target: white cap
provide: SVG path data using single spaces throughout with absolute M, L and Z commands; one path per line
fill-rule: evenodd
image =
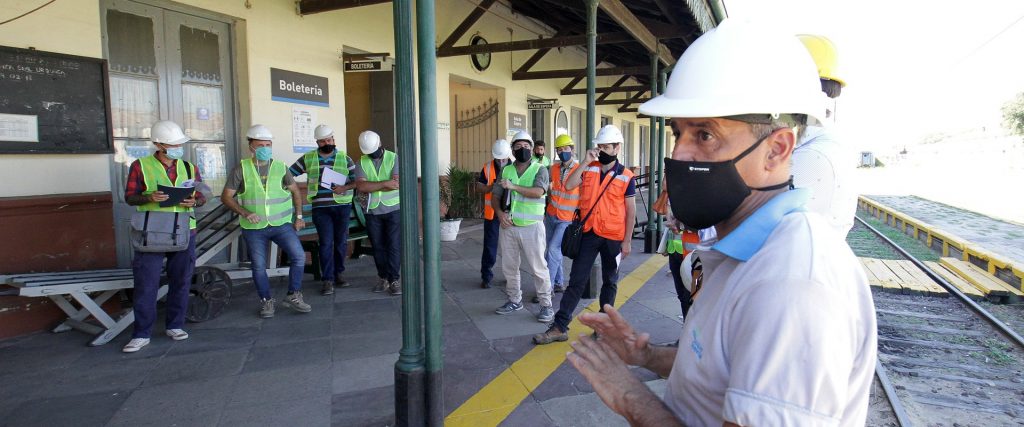
M 318 141 L 328 138 L 333 136 L 334 133 L 332 128 L 324 124 L 319 124 L 314 130 L 314 139 Z
M 525 130 L 521 130 L 514 135 L 512 139 L 513 144 L 520 140 L 524 140 L 528 141 L 532 145 L 535 143 L 531 135 Z
M 360 149 L 363 154 L 370 154 L 376 151 L 380 147 L 381 143 L 379 135 L 372 131 L 367 130 L 361 133 L 358 137 L 358 141 Z
M 773 29 L 734 19 L 726 19 L 716 28 L 704 34 L 686 49 L 673 69 L 664 93 L 639 106 L 639 113 L 651 116 L 675 118 L 725 117 L 741 115 L 764 114 L 774 117 L 784 114 L 806 114 L 810 125 L 825 119 L 825 110 L 817 69 L 811 57 L 796 37 L 780 33 Z
M 607 124 L 599 130 L 593 142 L 594 145 L 601 144 L 609 144 L 616 143 L 621 144 L 625 141 L 623 135 L 617 127 L 611 124 Z
M 266 140 L 271 141 L 273 140 L 273 136 L 270 130 L 265 125 L 255 124 L 248 129 L 247 136 L 248 139 L 259 140 Z
M 501 160 L 510 158 L 512 155 L 511 148 L 511 144 L 507 140 L 503 139 L 499 139 L 495 141 L 492 147 L 492 155 L 494 159 Z
M 189 141 L 189 138 L 185 136 L 180 126 L 176 123 L 172 121 L 158 121 L 151 126 L 151 142 L 169 145 L 180 145 Z

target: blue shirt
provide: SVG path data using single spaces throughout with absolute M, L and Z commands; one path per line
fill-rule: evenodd
M 810 190 L 804 189 L 795 189 L 780 194 L 772 198 L 741 223 L 737 228 L 716 243 L 712 248 L 732 258 L 742 261 L 748 261 L 764 244 L 766 240 L 785 215 L 795 211 L 801 211 L 811 196 Z

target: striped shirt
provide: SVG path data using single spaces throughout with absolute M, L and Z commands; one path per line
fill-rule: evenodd
M 312 202 L 312 208 L 328 207 L 340 205 L 334 199 L 334 195 L 333 190 L 318 186 L 318 190 Z M 323 176 L 323 170 L 333 168 L 338 151 L 336 150 L 326 157 L 318 153 L 319 160 L 320 176 Z M 304 158 L 301 157 L 288 169 L 292 176 L 299 176 L 307 173 Z M 349 173 L 349 181 L 354 180 L 353 173 L 356 167 L 351 157 L 346 156 Z

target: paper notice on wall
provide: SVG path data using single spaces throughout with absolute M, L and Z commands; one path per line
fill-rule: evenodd
M 38 116 L 34 115 L 6 114 L 0 114 L 0 141 L 17 142 L 39 142 L 38 127 Z
M 293 152 L 298 153 L 304 153 L 316 149 L 317 145 L 314 136 L 314 129 L 316 121 L 316 112 L 310 109 L 299 107 L 293 107 L 293 120 L 292 124 L 293 146 Z

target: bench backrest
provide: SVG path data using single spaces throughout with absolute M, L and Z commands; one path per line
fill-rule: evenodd
M 354 240 L 362 238 L 366 236 L 365 218 L 363 208 L 357 203 L 352 203 L 351 216 L 349 222 L 349 240 Z M 303 205 L 302 209 L 304 218 L 306 219 L 304 228 L 298 232 L 299 236 L 317 235 L 315 224 L 312 219 L 312 206 L 308 203 Z

